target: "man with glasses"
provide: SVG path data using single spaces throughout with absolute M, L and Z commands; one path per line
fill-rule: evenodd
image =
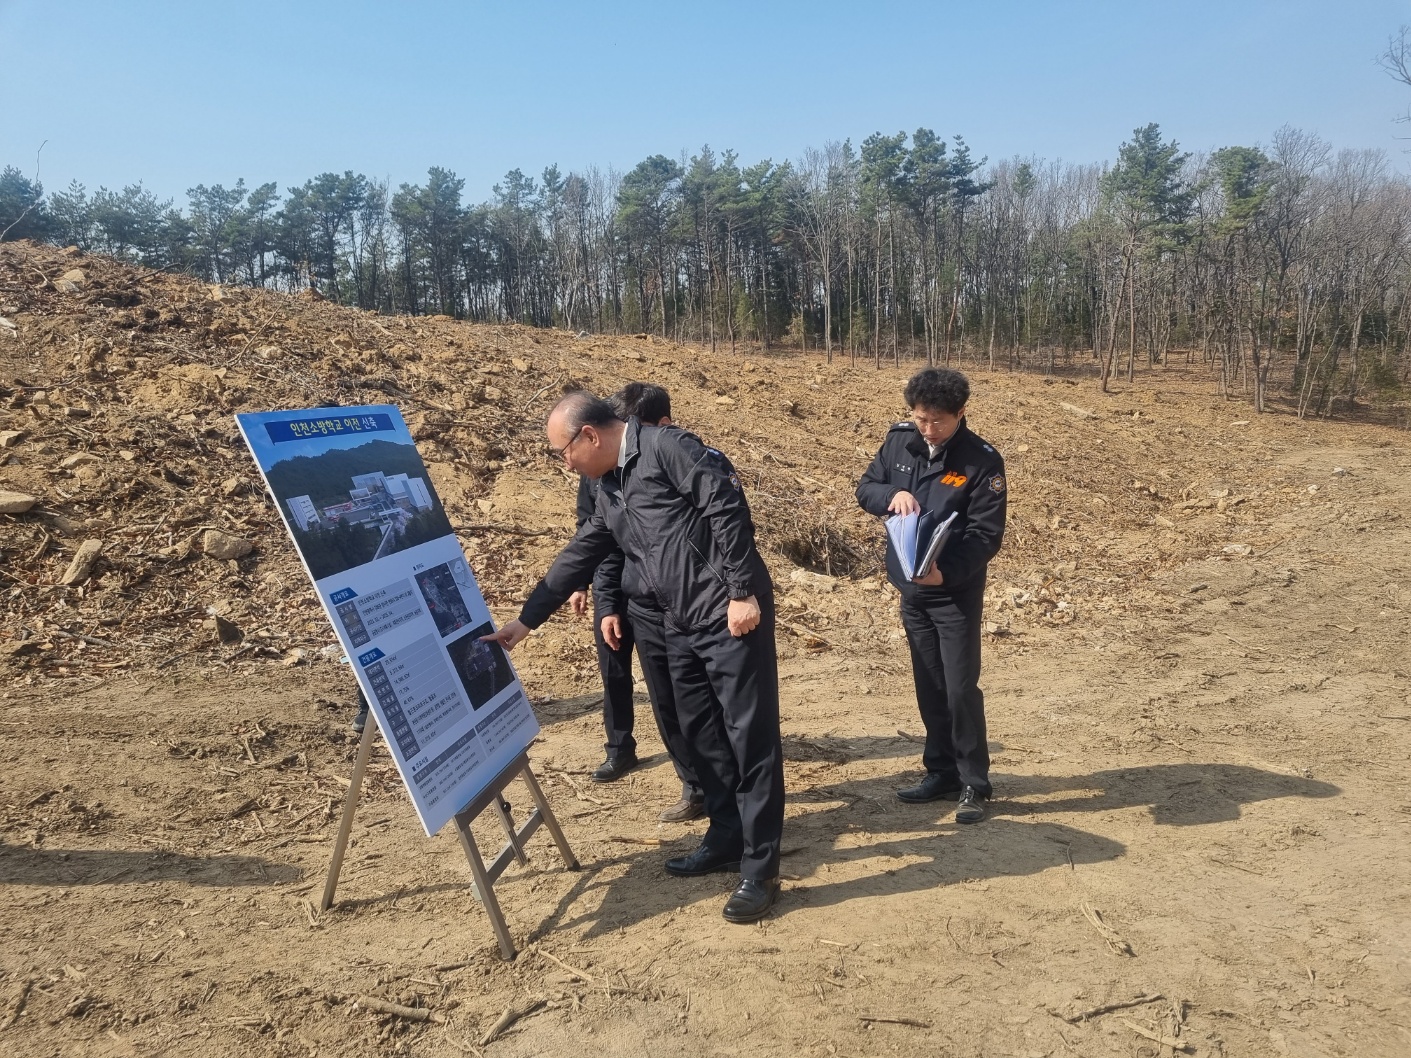
M 622 421 L 611 405 L 587 392 L 567 394 L 552 411 L 545 427 L 552 447 L 573 470 L 601 481 L 596 508 L 536 587 L 518 617 L 490 637 L 509 650 L 552 614 L 611 554 L 620 549 L 639 588 L 626 585 L 628 595 L 649 594 L 661 608 L 665 651 L 682 729 L 691 751 L 710 824 L 698 850 L 666 862 L 667 873 L 686 877 L 738 869 L 741 879 L 722 912 L 729 922 L 745 923 L 764 917 L 776 902 L 784 807 L 784 792 L 772 583 L 756 547 L 753 522 L 737 476 L 725 458 L 676 426 L 650 427 L 633 418 Z
M 634 571 L 625 568 L 625 558 L 619 548 L 593 574 L 594 632 L 598 661 L 604 685 L 604 719 L 607 759 L 589 776 L 596 782 L 613 782 L 639 764 L 636 753 L 631 658 L 636 647 L 659 735 L 681 784 L 680 799 L 657 816 L 663 822 L 687 822 L 704 814 L 704 799 L 681 728 L 666 657 L 662 611 Z M 622 420 L 635 417 L 645 426 L 671 426 L 670 394 L 662 386 L 634 381 L 608 398 Z M 596 509 L 599 480 L 581 475 L 577 500 L 577 528 L 581 528 Z M 588 594 L 580 589 L 568 599 L 575 614 L 587 612 Z
M 985 818 L 984 802 L 992 796 L 983 694 L 979 687 L 983 602 L 988 563 L 1001 548 L 1006 519 L 1007 485 L 1003 461 L 997 450 L 970 431 L 964 419 L 971 388 L 963 373 L 930 367 L 910 378 L 903 393 L 913 419 L 892 426 L 877 456 L 862 477 L 855 495 L 864 510 L 881 517 L 929 511 L 942 518 L 957 514 L 950 537 L 929 573 L 908 581 L 889 538 L 887 557 L 888 577 L 901 593 L 901 614 L 910 650 L 917 700 L 927 737 L 922 759 L 927 774 L 918 785 L 896 791 L 903 802 L 922 803 L 944 798 L 957 800 L 956 822 L 977 823 Z

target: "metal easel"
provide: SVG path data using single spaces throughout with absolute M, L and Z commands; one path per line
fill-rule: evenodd
M 498 941 L 503 958 L 512 961 L 517 951 L 492 886 L 512 860 L 528 863 L 523 844 L 543 825 L 549 831 L 568 870 L 576 870 L 580 867 L 532 770 L 526 753 L 522 752 L 453 817 L 460 840 L 470 866 L 474 895 L 484 906 Z M 321 910 L 328 910 L 332 905 L 377 727 L 375 716 L 369 712 L 361 739 L 320 906 Z M 487 808 L 493 808 L 508 842 L 488 865 L 483 859 L 471 830 L 471 823 Z M 523 779 L 535 806 L 523 824 L 516 827 L 503 791 L 516 777 Z

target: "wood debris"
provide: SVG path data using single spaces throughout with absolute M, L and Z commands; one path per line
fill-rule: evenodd
M 1127 1019 L 1123 1018 L 1119 1020 L 1132 1031 L 1145 1038 L 1176 1051 L 1187 1053 L 1193 1053 L 1195 1048 L 1192 1044 L 1184 1040 L 1149 1030 Z
M 525 1006 L 506 1008 L 497 1020 L 479 1041 L 482 1048 L 492 1042 L 517 1021 L 533 1013 L 545 1005 L 547 1001 L 543 999 L 537 999 Z
M 1104 921 L 1100 912 L 1089 904 L 1085 902 L 1080 905 L 1080 909 L 1086 919 L 1102 937 L 1108 948 L 1114 954 L 1129 957 L 1135 957 L 1135 952 L 1119 933 Z
M 867 1023 L 878 1023 L 895 1024 L 925 1029 L 931 1029 L 931 1023 L 908 1017 L 900 1016 L 868 1015 L 858 1015 L 858 1020 Z

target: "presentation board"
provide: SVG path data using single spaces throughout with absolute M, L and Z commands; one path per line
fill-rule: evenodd
M 539 728 L 523 688 L 504 649 L 479 638 L 494 630 L 493 620 L 403 419 L 394 405 L 249 413 L 235 417 L 383 733 L 426 833 L 434 834 L 530 745 Z

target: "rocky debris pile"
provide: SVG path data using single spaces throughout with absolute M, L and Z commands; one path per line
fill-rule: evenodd
M 0 662 L 9 676 L 70 678 L 196 659 L 209 663 L 264 659 L 295 663 L 327 654 L 332 635 L 232 418 L 238 411 L 394 402 L 407 419 L 437 491 L 465 543 L 488 599 L 502 614 L 521 598 L 572 529 L 573 480 L 544 451 L 542 417 L 565 386 L 584 385 L 605 393 L 634 378 L 653 379 L 671 389 L 678 421 L 729 453 L 741 474 L 784 599 L 785 631 L 806 648 L 827 650 L 845 622 L 847 638 L 895 631 L 873 613 L 892 605 L 883 589 L 880 528 L 855 506 L 853 487 L 889 424 L 904 413 L 898 394 L 910 364 L 878 373 L 791 351 L 719 356 L 645 335 L 604 337 L 430 318 L 385 317 L 298 296 L 201 282 L 44 246 L 8 242 L 0 247 Z M 1217 408 L 1174 408 L 1135 396 L 1081 416 L 1064 410 L 1066 385 L 1019 375 L 976 375 L 976 428 L 1007 454 L 1012 496 L 1009 538 L 991 577 L 995 634 L 1134 605 L 1133 578 L 1234 542 L 1258 545 L 1274 512 L 1292 501 L 1248 462 L 1196 439 L 1219 420 Z M 543 651 L 586 679 L 593 669 L 581 629 L 564 624 L 562 643 L 549 634 Z M 1172 443 L 1184 451 L 1180 472 L 1167 465 L 1163 450 Z M 788 580 L 795 565 L 825 578 L 801 584 Z
M 499 374 L 498 356 L 441 333 L 460 330 L 452 321 L 387 321 L 397 334 L 368 314 L 265 292 L 207 286 L 182 277 L 146 273 L 106 259 L 86 257 L 77 269 L 73 253 L 22 244 L 0 245 L 0 309 L 14 336 L 0 335 L 0 513 L 7 516 L 0 570 L 6 640 L 0 641 L 0 662 L 29 675 L 91 674 L 199 655 L 228 662 L 245 656 L 300 660 L 328 645 L 331 635 L 233 420 L 235 411 L 337 404 L 396 402 L 407 417 L 434 475 L 473 480 L 489 478 L 505 462 L 541 460 L 537 421 L 520 414 L 502 391 L 479 380 Z M 418 369 L 434 339 L 438 360 L 460 362 L 445 372 Z M 491 574 L 485 587 L 492 596 L 519 588 Z

